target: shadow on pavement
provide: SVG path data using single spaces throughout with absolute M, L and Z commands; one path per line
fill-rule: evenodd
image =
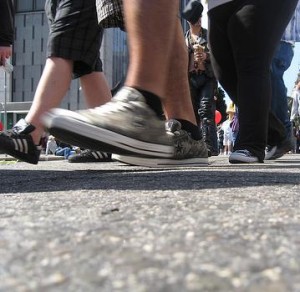
M 128 168 L 113 170 L 73 170 L 69 171 L 37 170 L 0 170 L 1 183 L 0 184 L 0 194 L 47 192 L 86 190 L 160 190 L 193 190 L 235 188 L 259 186 L 273 186 L 288 185 L 292 186 L 300 184 L 299 165 L 285 165 L 285 169 L 289 168 L 289 172 L 281 173 L 277 166 L 276 171 L 271 168 L 276 167 L 275 163 L 254 169 L 251 165 L 251 169 L 246 166 L 240 166 L 232 168 L 214 167 L 197 168 L 190 170 L 160 170 Z

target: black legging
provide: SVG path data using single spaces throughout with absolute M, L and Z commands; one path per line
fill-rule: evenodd
M 272 58 L 276 47 L 296 7 L 298 0 L 235 0 L 219 6 L 209 11 L 210 25 L 209 30 L 209 34 L 211 58 L 216 77 L 222 86 L 239 109 L 239 121 L 240 125 L 238 138 L 235 144 L 234 150 L 247 149 L 261 161 L 264 159 L 264 152 L 267 140 L 268 120 L 271 96 L 270 73 L 270 67 Z

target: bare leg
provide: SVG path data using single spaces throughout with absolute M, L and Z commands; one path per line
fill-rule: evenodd
M 128 0 L 124 0 L 124 8 L 126 27 L 128 33 L 130 57 L 130 62 L 125 85 L 129 86 L 138 87 L 151 92 L 161 97 L 165 95 L 165 86 L 168 75 L 170 53 L 172 49 L 174 34 L 175 36 L 176 21 L 178 9 L 178 0 Z
M 184 35 L 179 21 L 177 21 L 176 33 L 174 37 L 171 54 L 171 61 L 169 64 L 168 75 L 169 79 L 166 85 L 166 99 L 162 99 L 163 106 L 165 110 L 165 114 L 167 119 L 178 118 L 186 120 L 191 122 L 196 125 L 196 120 L 193 108 L 192 101 L 190 94 L 187 71 L 188 65 L 188 57 L 187 48 L 184 41 Z
M 29 123 L 33 124 L 37 129 L 31 133 L 34 143 L 38 144 L 41 136 L 44 130 L 40 120 L 41 116 L 46 112 L 55 107 L 58 107 L 69 88 L 72 76 L 71 75 L 73 65 L 72 61 L 60 58 L 48 58 L 46 61 L 45 67 L 38 85 L 35 94 L 31 108 L 25 119 Z
M 69 89 L 72 78 L 73 61 L 60 58 L 53 57 L 47 59 L 45 67 L 37 88 L 31 108 L 25 119 L 29 123 L 30 123 L 37 128 L 31 133 L 34 143 L 38 144 L 42 135 L 44 128 L 41 122 L 41 116 L 51 109 L 59 106 L 62 100 Z M 91 107 L 98 106 L 110 100 L 111 96 L 108 86 L 103 74 L 99 72 L 95 72 L 80 78 L 86 99 L 87 105 Z
M 101 105 L 111 100 L 111 93 L 107 82 L 105 76 L 103 72 L 92 72 L 91 74 L 85 75 L 80 78 L 81 85 L 84 93 L 87 107 L 90 108 L 96 107 Z
M 126 23 L 129 38 L 130 64 L 125 85 L 141 88 L 156 94 L 161 97 L 166 116 L 168 118 L 173 118 L 184 119 L 196 124 L 195 118 L 190 95 L 187 72 L 188 61 L 187 56 L 188 56 L 183 34 L 177 15 L 179 5 L 178 0 L 153 0 L 149 1 L 137 0 L 124 0 L 125 18 L 131 20 Z

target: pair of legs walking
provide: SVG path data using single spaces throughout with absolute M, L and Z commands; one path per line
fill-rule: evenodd
M 59 1 L 46 0 L 45 9 L 48 18 L 50 30 L 48 40 L 47 56 L 46 63 L 35 94 L 32 106 L 24 120 L 20 120 L 9 133 L 1 133 L 0 138 L 0 143 L 1 150 L 15 157 L 30 163 L 38 163 L 40 152 L 40 141 L 44 128 L 41 117 L 52 108 L 58 107 L 69 89 L 72 79 L 79 77 L 86 100 L 87 107 L 94 107 L 105 103 L 111 99 L 111 93 L 102 70 L 102 64 L 99 56 L 99 52 L 102 40 L 103 30 L 98 24 L 95 1 L 93 0 Z
M 208 149 L 210 156 L 217 156 L 219 151 L 218 152 L 217 137 L 217 130 L 215 121 L 215 117 L 216 103 L 214 99 L 214 95 L 216 90 L 217 85 L 217 81 L 214 77 L 210 77 L 205 74 L 189 73 L 189 80 L 191 95 L 193 102 L 194 106 L 194 110 L 196 117 L 197 122 L 199 126 L 202 130 L 203 137 Z
M 292 124 L 290 120 L 288 109 L 288 104 L 287 89 L 284 82 L 283 76 L 285 72 L 290 66 L 294 55 L 293 44 L 289 42 L 284 41 L 280 41 L 280 43 L 276 50 L 275 54 L 272 61 L 271 70 L 272 100 L 271 98 L 271 110 L 284 126 L 285 129 L 284 134 L 284 138 L 280 141 L 274 141 L 277 143 L 275 144 L 268 143 L 265 159 L 270 160 L 279 158 L 285 154 L 293 148 L 293 141 Z
M 253 159 L 248 160 L 253 162 L 257 161 L 262 162 L 264 158 L 265 148 L 267 143 L 269 120 L 269 114 L 271 98 L 270 67 L 274 51 L 295 8 L 298 1 L 294 0 L 287 1 L 275 0 L 241 0 L 237 1 L 232 1 L 214 8 L 209 12 L 210 22 L 209 36 L 211 46 L 212 60 L 217 78 L 230 97 L 237 106 L 239 110 L 239 118 L 240 128 L 236 143 L 234 147 L 234 151 L 245 150 Z M 238 157 L 236 162 L 240 162 Z
M 56 57 L 49 57 L 46 61 L 45 67 L 37 88 L 32 105 L 25 119 L 27 123 L 29 123 L 35 126 L 35 130 L 31 133 L 34 142 L 37 146 L 44 131 L 44 127 L 40 117 L 51 109 L 59 106 L 63 98 L 69 89 L 71 83 L 74 61 Z M 79 78 L 86 100 L 87 107 L 94 107 L 105 103 L 111 99 L 110 91 L 103 72 L 93 72 Z
M 207 164 L 207 150 L 197 126 L 190 95 L 188 80 L 186 72 L 188 62 L 187 51 L 181 26 L 177 16 L 179 4 L 178 0 L 171 2 L 167 0 L 159 1 L 125 0 L 124 5 L 125 21 L 128 34 L 130 57 L 130 63 L 124 88 L 119 91 L 112 101 L 102 107 L 77 113 L 61 110 L 54 111 L 45 118 L 45 122 L 52 133 L 62 139 L 67 137 L 68 141 L 87 148 L 100 149 L 118 154 L 114 157 L 124 162 L 152 166 L 179 165 L 195 165 Z M 168 122 L 168 132 L 165 131 L 165 122 L 159 118 L 155 100 L 161 101 Z

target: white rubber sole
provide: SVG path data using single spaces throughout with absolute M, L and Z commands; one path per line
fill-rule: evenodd
M 276 158 L 273 158 L 274 155 L 277 150 L 277 146 L 274 146 L 270 151 L 266 152 L 265 153 L 265 160 L 273 160 Z
M 140 166 L 158 168 L 162 168 L 195 167 L 199 167 L 208 166 L 208 158 L 194 158 L 178 160 L 174 159 L 156 158 L 138 157 L 134 156 L 120 155 L 116 154 L 112 154 L 112 159 L 115 160 L 128 164 L 138 166 Z
M 244 156 L 240 154 L 239 154 L 232 152 L 229 157 L 229 162 L 233 164 L 244 163 L 259 163 L 259 161 L 257 157 L 252 157 Z
M 54 109 L 53 111 L 46 114 L 43 118 L 44 125 L 49 129 L 50 133 L 52 132 L 56 135 L 58 139 L 68 142 L 68 140 L 77 146 L 81 146 L 95 150 L 96 150 L 121 154 L 128 153 L 140 155 L 169 158 L 173 156 L 174 150 L 174 146 L 165 145 L 150 143 L 134 139 L 91 124 L 89 120 L 75 112 L 61 109 Z

